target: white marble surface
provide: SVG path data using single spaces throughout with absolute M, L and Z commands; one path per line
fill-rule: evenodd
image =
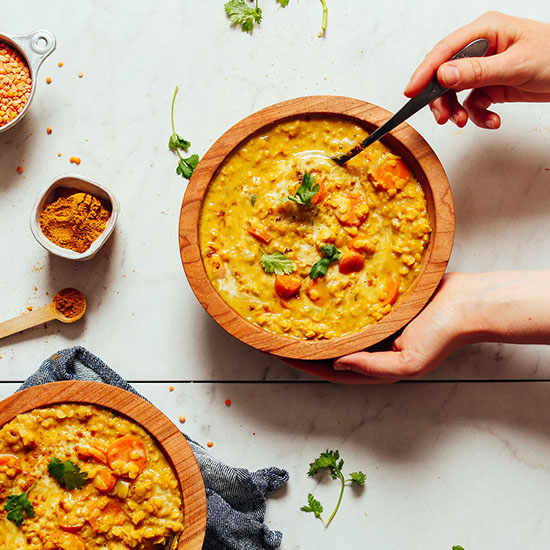
M 55 2 L 20 0 L 2 14 L 0 32 L 21 33 L 44 27 L 57 35 L 58 48 L 39 71 L 37 95 L 24 122 L 0 138 L 0 318 L 9 318 L 48 301 L 58 289 L 71 285 L 84 291 L 90 308 L 82 321 L 70 326 L 53 322 L 0 341 L 0 398 L 9 395 L 47 356 L 66 346 L 83 345 L 101 357 L 173 419 L 186 414 L 185 430 L 198 441 L 214 440 L 213 452 L 225 460 L 254 469 L 274 463 L 291 471 L 289 486 L 269 501 L 267 518 L 270 526 L 284 531 L 283 548 L 400 548 L 444 550 L 461 543 L 466 550 L 545 548 L 550 534 L 545 506 L 550 485 L 548 434 L 550 351 L 547 347 L 484 344 L 459 350 L 426 380 L 384 388 L 348 388 L 320 383 L 236 341 L 213 322 L 197 302 L 188 285 L 179 258 L 177 235 L 179 210 L 186 182 L 175 174 L 176 158 L 166 149 L 170 130 L 170 102 L 175 85 L 181 86 L 176 107 L 177 131 L 192 142 L 192 152 L 202 155 L 227 128 L 251 112 L 283 99 L 312 94 L 336 94 L 362 98 L 394 111 L 405 101 L 401 92 L 413 68 L 440 37 L 496 5 L 485 0 L 450 3 L 436 9 L 431 2 L 330 0 L 327 37 L 317 38 L 322 9 L 319 0 L 292 0 L 284 10 L 272 0 L 260 0 L 265 22 L 249 37 L 229 25 L 221 0 Z M 550 159 L 550 106 L 544 105 L 498 106 L 504 126 L 497 132 L 436 126 L 428 112 L 418 113 L 410 122 L 433 146 L 448 174 L 456 200 L 457 231 L 450 269 L 468 271 L 550 268 Z M 93 261 L 77 264 L 49 256 L 34 240 L 29 229 L 29 212 L 39 190 L 59 175 L 75 172 L 104 184 L 116 194 L 123 208 L 115 234 Z M 307 464 L 324 448 L 339 448 L 351 469 L 364 468 L 369 480 L 363 494 L 347 493 L 342 510 L 328 530 L 298 510 L 311 490 L 330 506 L 334 488 L 306 477 Z M 547 2 L 501 0 L 497 8 L 518 15 L 548 20 Z M 68 163 L 71 155 L 82 157 L 80 167 Z

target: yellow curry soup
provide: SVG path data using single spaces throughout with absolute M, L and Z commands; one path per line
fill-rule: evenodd
M 199 226 L 200 249 L 207 275 L 222 298 L 247 320 L 273 333 L 304 339 L 327 339 L 353 333 L 383 318 L 411 285 L 418 274 L 431 232 L 424 191 L 404 162 L 381 143 L 376 143 L 342 167 L 335 164 L 329 157 L 353 146 L 368 134 L 351 121 L 335 118 L 294 119 L 277 124 L 253 136 L 229 156 L 211 181 L 203 201 Z M 274 254 L 282 255 L 291 262 L 292 270 L 280 275 L 267 272 L 262 260 Z M 339 258 L 329 264 L 325 276 L 311 277 L 312 267 L 323 258 L 328 246 L 338 250 Z M 313 179 L 316 192 L 306 206 L 294 201 L 305 179 Z
M 183 531 L 181 498 L 177 479 L 161 449 L 145 430 L 131 421 L 112 412 L 92 405 L 62 404 L 57 406 L 34 410 L 17 416 L 0 430 L 0 547 L 14 550 L 152 550 L 156 544 L 162 544 L 173 534 Z M 52 475 L 48 466 L 55 460 L 69 462 L 78 467 L 86 477 L 81 488 L 70 488 Z M 9 519 L 5 508 L 10 496 L 26 492 L 33 507 L 34 518 L 24 514 L 20 525 Z

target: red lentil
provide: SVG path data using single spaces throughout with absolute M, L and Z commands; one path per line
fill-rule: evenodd
M 24 170 L 23 166 L 18 166 L 17 168 L 17 172 L 20 174 L 22 174 Z
M 52 129 L 51 127 L 47 127 L 46 132 L 48 133 L 46 134 L 50 134 L 52 133 Z
M 206 445 L 207 445 L 207 447 L 211 448 L 213 446 L 213 442 L 212 441 L 208 441 Z
M 179 418 L 179 422 L 181 423 L 185 423 L 186 419 L 185 415 L 180 415 Z
M 225 405 L 228 407 L 231 406 L 231 401 L 230 399 L 226 399 L 225 401 Z
M 51 77 L 46 77 L 46 82 L 47 84 L 51 84 L 52 80 Z
M 58 157 L 61 157 L 62 155 L 61 151 L 60 153 L 59 151 L 57 154 Z
M 0 43 L 0 126 L 7 124 L 17 117 L 25 106 L 30 96 L 32 84 L 29 67 L 21 55 L 15 50 L 4 43 Z
M 58 62 L 58 67 L 61 67 L 59 68 L 63 67 L 63 62 L 61 61 Z
M 70 162 L 78 165 L 82 162 L 81 161 L 80 157 L 77 157 L 71 156 L 69 160 Z
M 175 387 L 171 385 L 170 387 L 169 385 L 169 391 L 172 392 L 173 392 L 175 388 L 173 388 Z
M 79 78 L 82 78 L 84 76 L 83 72 L 79 72 L 78 75 Z

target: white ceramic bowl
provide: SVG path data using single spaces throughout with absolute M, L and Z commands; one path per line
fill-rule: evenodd
M 81 261 L 88 260 L 94 257 L 107 240 L 114 230 L 120 208 L 118 200 L 106 187 L 77 175 L 66 175 L 58 178 L 41 190 L 32 208 L 30 222 L 31 231 L 38 242 L 51 253 L 64 258 Z M 79 192 L 88 193 L 111 205 L 111 214 L 104 230 L 101 234 L 92 244 L 89 249 L 82 253 L 58 246 L 49 240 L 42 232 L 39 221 L 40 215 L 46 205 L 56 200 L 56 191 L 60 188 L 67 188 Z

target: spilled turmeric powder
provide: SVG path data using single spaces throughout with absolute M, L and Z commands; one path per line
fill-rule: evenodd
M 104 231 L 111 212 L 103 206 L 99 199 L 87 193 L 80 192 L 61 197 L 47 205 L 41 213 L 39 221 L 42 232 L 53 243 L 61 247 L 73 250 L 80 253 L 85 252 L 100 235 Z

